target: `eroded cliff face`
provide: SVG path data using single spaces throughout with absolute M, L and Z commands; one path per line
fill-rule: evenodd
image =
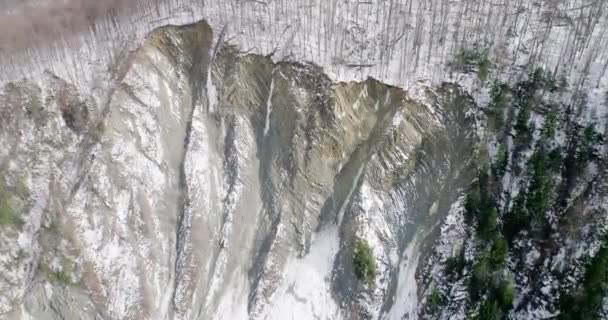
M 1 95 L 0 127 L 2 182 L 1 270 L 0 312 L 8 319 L 192 319 L 379 318 L 416 317 L 418 295 L 415 277 L 419 256 L 454 201 L 474 178 L 475 106 L 471 98 L 454 84 L 406 92 L 371 79 L 361 82 L 334 83 L 314 64 L 275 63 L 268 57 L 245 54 L 230 46 L 212 46 L 212 28 L 203 22 L 181 27 L 163 27 L 151 33 L 140 48 L 120 57 L 108 72 L 103 90 L 83 92 L 49 72 L 36 83 L 25 81 L 8 84 Z M 373 247 L 378 276 L 372 285 L 356 280 L 351 256 L 356 239 L 363 239 Z

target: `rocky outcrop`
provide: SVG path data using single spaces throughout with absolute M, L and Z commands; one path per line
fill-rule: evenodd
M 245 54 L 230 46 L 213 46 L 211 27 L 204 22 L 180 27 L 166 26 L 152 32 L 139 49 L 119 58 L 106 78 L 108 91 L 83 92 L 50 73 L 36 84 L 22 82 L 7 84 L 1 97 L 0 140 L 7 147 L 0 154 L 7 202 L 16 218 L 0 226 L 2 269 L 0 311 L 9 319 L 41 318 L 134 319 L 285 318 L 295 314 L 300 318 L 374 318 L 385 316 L 397 319 L 415 312 L 415 303 L 405 304 L 403 299 L 416 300 L 415 274 L 417 257 L 454 201 L 475 176 L 470 161 L 476 139 L 473 100 L 454 84 L 408 92 L 371 79 L 361 82 L 334 83 L 315 65 L 271 61 L 269 57 Z M 379 274 L 373 284 L 358 282 L 352 270 L 352 248 L 358 238 L 372 245 Z

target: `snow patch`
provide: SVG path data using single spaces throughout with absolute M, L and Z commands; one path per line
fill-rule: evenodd
M 340 309 L 332 295 L 331 283 L 334 261 L 340 245 L 337 227 L 331 227 L 318 233 L 314 239 L 308 254 L 302 258 L 291 257 L 286 264 L 284 271 L 284 276 L 281 287 L 277 291 L 276 298 L 268 307 L 268 315 L 265 319 L 275 319 L 279 320 L 290 319 L 343 319 Z
M 417 318 L 418 302 L 418 298 L 416 276 L 416 271 L 420 255 L 419 246 L 423 237 L 419 232 L 407 246 L 401 258 L 401 263 L 399 267 L 399 274 L 397 282 L 397 288 L 393 306 L 385 319 L 394 320 L 400 320 L 404 318 Z
M 266 117 L 264 129 L 264 136 L 267 136 L 268 132 L 270 128 L 270 117 L 272 110 L 272 98 L 274 90 L 274 76 L 273 76 L 271 81 L 270 88 L 266 104 Z

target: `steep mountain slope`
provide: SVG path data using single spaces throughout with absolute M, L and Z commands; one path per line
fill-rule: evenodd
M 487 117 L 487 159 L 478 163 L 479 177 L 462 199 L 462 203 L 446 219 L 434 253 L 427 260 L 419 278 L 427 289 L 426 307 L 422 307 L 423 318 L 464 319 L 478 308 L 478 319 L 548 319 L 606 319 L 606 250 L 607 213 L 606 188 L 606 149 L 604 134 L 597 132 L 598 122 L 585 123 L 577 117 L 588 112 L 586 97 L 581 97 L 568 105 L 559 102 L 566 89 L 564 82 L 560 85 L 540 69 L 532 72 L 527 80 L 519 82 L 514 88 L 499 82 L 493 82 L 490 103 L 483 110 Z
M 8 191 L 7 203 L 19 223 L 7 222 L 2 228 L 4 270 L 9 270 L 2 285 L 2 309 L 11 318 L 101 317 L 105 319 L 284 318 L 296 313 L 304 318 L 327 317 L 376 316 L 393 311 L 395 292 L 415 295 L 414 266 L 408 266 L 420 253 L 407 247 L 418 246 L 474 175 L 469 164 L 475 140 L 472 99 L 450 84 L 421 94 L 425 102 L 411 100 L 403 90 L 372 81 L 333 84 L 316 66 L 291 63 L 274 63 L 267 57 L 241 54 L 229 47 L 211 50 L 211 30 L 204 22 L 188 26 L 161 28 L 150 35 L 140 50 L 131 53 L 113 70 L 117 84 L 103 106 L 97 106 L 73 87 L 48 73 L 43 88 L 24 82 L 7 85 L 3 96 L 2 143 L 15 146 L 2 154 L 4 188 Z M 352 247 L 358 238 L 372 245 L 379 276 L 370 284 L 357 281 L 352 269 Z M 401 313 L 415 312 L 415 304 Z
M 490 1 L 207 1 L 157 0 L 151 1 L 62 3 L 60 18 L 43 16 L 48 2 L 27 2 L 6 10 L 0 26 L 22 21 L 0 31 L 0 143 L 0 271 L 0 319 L 608 319 L 606 136 L 607 130 L 605 4 L 602 0 Z M 86 16 L 69 16 L 80 7 Z M 23 8 L 37 8 L 29 16 Z

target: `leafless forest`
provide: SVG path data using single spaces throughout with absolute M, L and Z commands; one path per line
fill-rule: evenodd
M 326 0 L 218 1 L 157 0 L 105 1 L 74 0 L 68 2 L 48 1 L 41 4 L 30 1 L 16 6 L 4 0 L 5 15 L 0 22 L 1 63 L 5 80 L 33 76 L 47 69 L 77 83 L 86 85 L 94 80 L 89 68 L 104 68 L 111 65 L 114 56 L 134 47 L 142 37 L 156 27 L 167 24 L 181 24 L 206 19 L 214 26 L 217 40 L 220 33 L 224 34 L 223 40 L 238 45 L 245 51 L 273 55 L 274 59 L 305 60 L 319 64 L 339 80 L 371 76 L 393 84 L 405 86 L 412 81 L 420 80 L 443 81 L 450 75 L 448 66 L 462 50 L 481 49 L 488 50 L 495 73 L 507 77 L 518 74 L 522 66 L 542 65 L 553 71 L 555 75 L 567 75 L 582 84 L 599 85 L 608 69 L 606 2 L 601 0 L 500 0 L 488 1 L 466 0 L 392 0 L 362 1 Z

